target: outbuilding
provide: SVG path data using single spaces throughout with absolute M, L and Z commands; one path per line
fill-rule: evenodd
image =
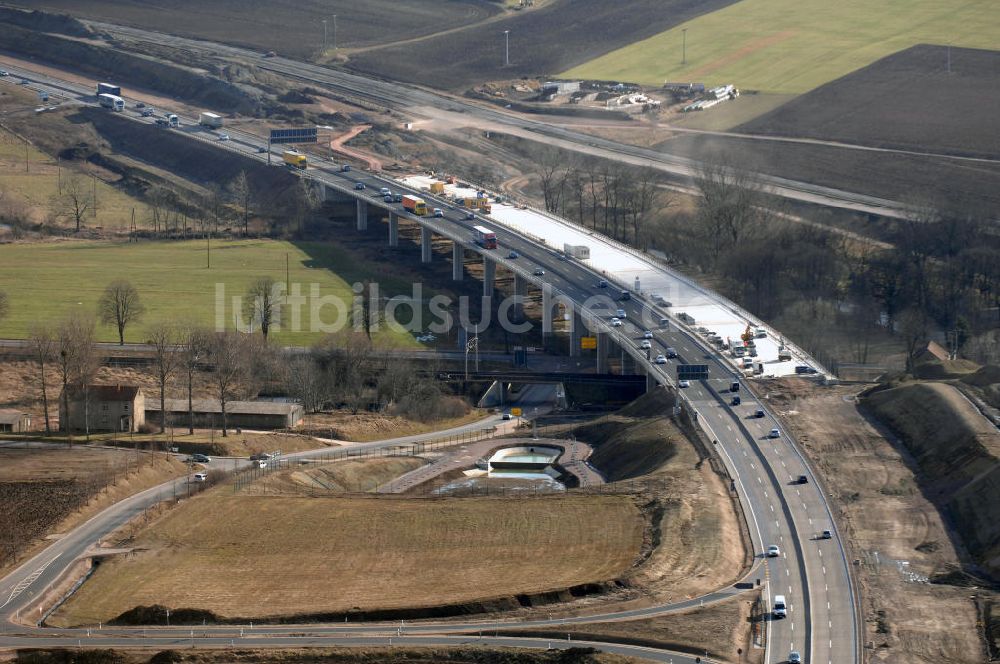
M 19 433 L 28 431 L 31 427 L 31 416 L 27 413 L 16 410 L 4 409 L 0 411 L 0 432 L 7 433 Z
M 227 401 L 226 406 L 227 427 L 266 430 L 289 429 L 300 423 L 304 415 L 304 410 L 301 404 L 290 402 L 258 401 Z M 195 399 L 192 403 L 195 428 L 219 428 L 222 424 L 222 414 L 221 403 L 216 399 Z M 166 425 L 181 426 L 188 426 L 190 419 L 187 399 L 165 399 Z M 159 400 L 154 398 L 147 406 L 145 414 L 147 421 L 159 423 L 161 416 Z

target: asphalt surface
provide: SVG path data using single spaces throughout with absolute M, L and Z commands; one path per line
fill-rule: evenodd
M 858 615 L 845 554 L 823 492 L 796 444 L 785 435 L 769 440 L 765 434 L 777 424 L 766 404 L 756 404 L 744 388 L 739 392 L 745 400 L 741 406 L 730 407 L 727 389 L 734 377 L 722 360 L 686 331 L 674 325 L 655 327 L 664 313 L 637 299 L 616 303 L 607 298 L 608 289 L 597 288 L 598 276 L 582 265 L 501 226 L 493 226 L 500 245 L 489 257 L 535 284 L 571 298 L 584 313 L 585 319 L 619 343 L 623 359 L 627 353 L 662 384 L 675 384 L 676 363 L 710 364 L 710 378 L 680 392 L 709 426 L 734 479 L 735 488 L 751 524 L 750 532 L 758 555 L 772 543 L 782 548 L 780 556 L 766 559 L 763 569 L 769 602 L 777 593 L 787 596 L 788 618 L 768 622 L 768 663 L 785 661 L 791 649 L 803 652 L 806 662 L 846 663 L 859 661 Z M 491 222 L 481 218 L 465 220 L 465 211 L 372 174 L 358 171 L 341 172 L 335 164 L 312 164 L 307 175 L 351 196 L 357 181 L 366 184 L 365 193 L 387 185 L 395 192 L 418 194 L 445 211 L 442 218 L 415 218 L 419 223 L 472 249 L 471 226 Z M 33 592 L 51 582 L 68 560 L 78 555 L 102 528 L 89 522 L 22 568 L 20 576 L 0 581 L 0 593 L 37 570 L 37 577 L 18 598 L 0 605 L 8 613 L 16 611 Z M 216 135 L 184 118 L 184 133 L 257 158 L 260 138 L 226 129 L 232 140 L 217 142 Z M 104 519 L 104 526 L 123 523 L 153 502 L 166 496 L 175 488 L 161 487 L 123 502 L 115 514 Z M 94 103 L 92 91 L 54 79 L 26 73 L 26 78 L 54 94 L 74 98 L 77 103 Z M 638 346 L 644 328 L 654 332 L 652 357 L 668 346 L 676 348 L 680 357 L 663 365 L 651 364 Z M 628 313 L 623 328 L 608 328 L 609 316 L 619 306 Z M 408 217 L 399 204 L 387 204 L 371 196 L 368 204 L 389 209 L 401 216 Z M 835 531 L 833 540 L 813 539 L 824 528 Z M 766 410 L 764 419 L 749 418 L 758 407 Z M 789 483 L 800 475 L 808 477 L 805 485 Z M 521 255 L 516 259 L 504 258 L 512 248 Z M 544 267 L 544 276 L 533 276 L 535 267 Z M 593 299 L 605 300 L 600 308 L 593 308 Z M 131 108 L 125 115 L 138 116 Z M 152 119 L 132 117 L 139 122 Z

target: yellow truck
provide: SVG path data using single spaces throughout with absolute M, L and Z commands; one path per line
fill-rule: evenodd
M 305 155 L 296 151 L 290 150 L 283 152 L 282 158 L 286 165 L 301 169 L 306 169 L 307 165 L 307 159 Z
M 444 182 L 433 182 L 430 186 L 431 193 L 438 194 L 442 194 L 444 191 Z
M 482 214 L 491 215 L 491 206 L 486 197 L 468 197 L 461 199 L 459 201 L 462 206 L 470 209 L 479 210 Z

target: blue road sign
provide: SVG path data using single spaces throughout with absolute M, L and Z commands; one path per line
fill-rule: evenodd
M 284 144 L 313 143 L 317 142 L 317 127 L 309 128 L 277 129 L 272 129 L 270 133 L 270 140 L 271 144 Z

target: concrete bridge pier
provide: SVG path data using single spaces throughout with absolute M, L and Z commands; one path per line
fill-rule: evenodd
M 528 280 L 521 276 L 515 273 L 514 280 L 514 293 L 517 298 L 512 309 L 513 320 L 517 322 L 521 322 L 525 320 L 524 307 L 524 300 L 527 296 L 528 288 Z
M 421 229 L 421 263 L 430 263 L 432 260 L 432 233 L 430 229 L 422 226 Z
M 398 247 L 398 215 L 393 212 L 389 212 L 389 247 Z
M 356 229 L 359 231 L 366 231 L 368 227 L 368 206 L 366 201 L 360 199 L 356 199 Z
M 647 392 L 653 390 L 659 386 L 659 382 L 657 378 L 653 372 L 646 372 L 646 388 Z
M 596 370 L 598 374 L 608 373 L 608 366 L 607 359 L 609 348 L 611 342 L 606 332 L 599 331 L 596 333 L 597 339 L 597 363 Z
M 483 294 L 484 298 L 491 298 L 494 294 L 496 263 L 484 254 L 483 259 Z
M 551 292 L 548 288 L 543 286 L 542 291 L 542 327 L 543 339 L 552 335 L 553 331 L 553 305 Z
M 570 323 L 569 346 L 569 357 L 579 357 L 581 354 L 581 339 L 586 331 L 583 322 L 582 318 L 575 308 L 571 314 Z
M 463 245 L 458 242 L 453 242 L 453 271 L 452 275 L 453 281 L 462 281 L 464 277 L 464 267 L 465 249 Z

